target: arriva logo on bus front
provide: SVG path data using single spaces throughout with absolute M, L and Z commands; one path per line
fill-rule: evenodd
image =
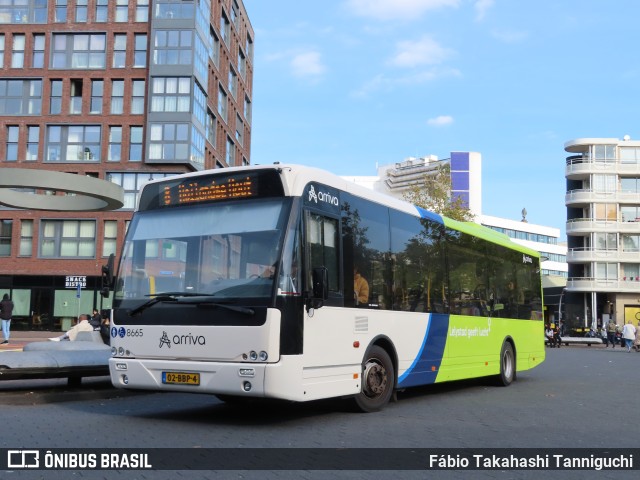
M 331 194 L 320 191 L 316 193 L 315 189 L 313 185 L 311 185 L 309 191 L 309 196 L 308 200 L 309 202 L 313 200 L 316 204 L 320 202 L 328 203 L 335 206 L 339 206 L 339 202 L 338 197 L 331 195 Z
M 163 334 L 159 341 L 159 348 L 161 348 L 165 345 L 169 348 L 171 348 L 171 345 L 206 345 L 206 337 L 199 335 L 195 336 L 190 333 L 186 335 L 175 335 L 170 339 L 166 331 L 163 331 Z

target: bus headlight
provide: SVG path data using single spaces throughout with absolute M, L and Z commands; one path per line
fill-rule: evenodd
M 114 345 L 111 349 L 111 355 L 115 357 L 117 354 L 117 349 Z
M 267 352 L 263 351 L 262 350 L 259 354 L 259 357 L 260 361 L 266 361 L 268 359 L 268 355 Z
M 255 351 L 251 351 L 249 354 L 249 356 L 250 360 L 255 361 L 258 359 L 258 355 Z
M 124 356 L 125 352 L 124 348 L 123 347 L 119 347 L 118 350 L 118 355 L 120 356 Z

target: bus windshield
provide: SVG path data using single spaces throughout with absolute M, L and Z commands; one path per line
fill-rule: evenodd
M 136 308 L 155 297 L 172 299 L 202 296 L 227 301 L 241 299 L 266 306 L 274 291 L 275 273 L 279 261 L 283 235 L 291 203 L 287 198 L 267 198 L 259 201 L 243 200 L 138 212 L 133 218 L 124 246 L 114 301 L 114 307 Z

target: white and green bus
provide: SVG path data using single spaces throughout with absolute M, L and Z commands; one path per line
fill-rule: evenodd
M 539 254 L 477 224 L 457 222 L 368 189 L 321 170 L 298 165 L 275 165 L 203 171 L 150 182 L 142 189 L 121 256 L 113 297 L 110 371 L 113 384 L 121 388 L 210 393 L 227 402 L 256 397 L 304 401 L 335 397 L 352 397 L 361 411 L 376 411 L 386 405 L 394 391 L 414 386 L 487 376 L 508 386 L 519 372 L 539 365 L 545 358 Z

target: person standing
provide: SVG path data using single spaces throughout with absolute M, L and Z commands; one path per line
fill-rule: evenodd
M 615 322 L 612 321 L 614 320 L 610 320 L 607 326 L 607 330 L 608 342 L 612 344 L 612 348 L 615 348 L 616 338 L 616 326 Z
M 8 294 L 5 293 L 3 297 L 2 301 L 0 301 L 0 318 L 2 321 L 2 330 L 4 338 L 3 344 L 8 344 L 10 336 L 10 325 L 12 317 L 12 313 L 14 305 L 10 298 Z
M 100 329 L 102 322 L 102 318 L 98 310 L 97 309 L 93 309 L 93 313 L 90 320 L 89 319 L 89 323 L 93 326 L 94 330 L 100 330 Z
M 628 352 L 630 352 L 633 343 L 636 337 L 636 328 L 629 319 L 625 325 L 624 325 L 622 333 Z

